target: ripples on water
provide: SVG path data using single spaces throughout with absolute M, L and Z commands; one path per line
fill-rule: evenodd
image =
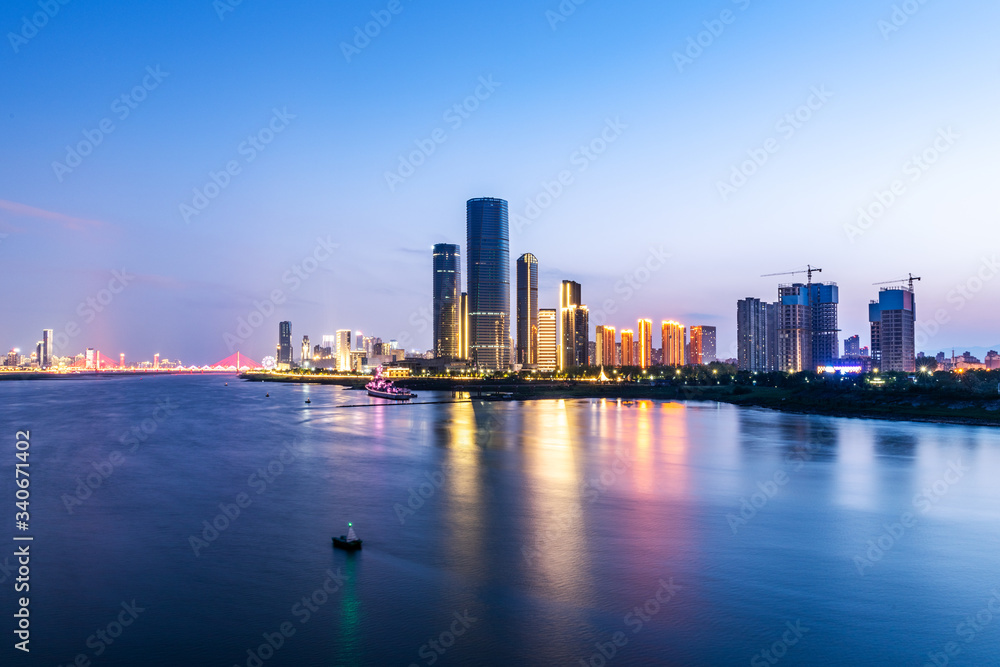
M 177 376 L 69 381 L 0 382 L 6 440 L 4 494 L 13 497 L 14 431 L 32 430 L 32 655 L 16 664 L 69 664 L 81 653 L 98 665 L 257 665 L 256 652 L 266 665 L 592 664 L 641 664 L 692 665 L 771 664 L 762 651 L 788 665 L 930 665 L 949 648 L 961 649 L 950 665 L 1000 665 L 1000 618 L 984 611 L 1000 585 L 1000 460 L 997 431 L 988 428 L 837 419 L 741 409 L 726 405 L 592 400 L 337 407 L 378 402 L 359 392 L 330 387 L 245 383 L 230 378 Z M 124 459 L 89 497 L 67 510 L 67 498 L 117 451 Z M 133 601 L 143 612 L 109 644 L 97 636 Z M 345 532 L 350 520 L 366 543 L 354 556 L 331 549 L 330 536 Z M 195 553 L 190 541 L 212 521 L 229 524 Z M 233 520 L 216 518 L 241 500 L 248 503 Z M 451 395 L 423 392 L 420 400 L 447 400 Z M 269 652 L 265 635 L 281 648 Z

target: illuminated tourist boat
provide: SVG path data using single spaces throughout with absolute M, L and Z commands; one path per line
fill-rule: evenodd
M 354 551 L 362 549 L 362 540 L 359 539 L 353 529 L 352 523 L 348 522 L 349 529 L 346 536 L 332 537 L 333 547 L 349 551 Z
M 373 380 L 364 386 L 370 396 L 393 400 L 407 400 L 418 397 L 408 389 L 394 386 L 392 382 L 386 379 L 382 375 L 382 368 L 380 365 L 376 370 Z

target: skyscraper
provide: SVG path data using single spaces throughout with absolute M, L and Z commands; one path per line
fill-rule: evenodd
M 700 326 L 692 326 L 690 333 L 689 363 L 695 365 L 704 364 L 708 364 L 716 361 L 716 327 L 712 326 Z
M 279 368 L 290 368 L 293 361 L 293 349 L 291 341 L 292 333 L 291 322 L 287 321 L 279 322 L 279 339 L 277 347 L 277 357 L 276 362 Z
M 533 254 L 525 253 L 517 261 L 516 269 L 517 309 L 517 331 L 516 362 L 523 365 L 537 365 L 538 307 L 538 264 L 537 259 Z
M 871 355 L 873 366 L 883 371 L 915 372 L 916 368 L 915 359 L 915 294 L 907 287 L 881 288 L 878 301 L 872 301 L 869 306 L 869 318 L 871 329 Z
M 777 322 L 778 305 L 766 303 L 756 298 L 747 298 L 737 303 L 737 336 L 738 366 L 739 370 L 754 372 L 768 372 L 777 370 L 777 341 L 778 337 Z
M 856 357 L 860 356 L 860 335 L 854 335 L 844 340 L 844 357 Z
M 562 370 L 576 366 L 586 366 L 588 362 L 589 336 L 589 311 L 581 302 L 582 290 L 580 284 L 573 281 L 565 280 L 561 282 L 560 293 L 559 369 Z
M 798 372 L 832 364 L 838 357 L 839 342 L 838 313 L 839 289 L 836 283 L 795 284 L 779 286 L 778 327 L 778 371 Z
M 553 371 L 557 369 L 558 361 L 557 356 L 557 311 L 553 309 L 539 309 L 538 314 L 538 352 L 537 363 L 539 370 L 548 371 Z
M 639 338 L 638 343 L 639 352 L 637 361 L 639 366 L 644 369 L 649 368 L 652 364 L 652 321 L 648 319 L 640 319 L 638 322 L 638 334 Z
M 435 356 L 445 358 L 459 358 L 461 344 L 460 315 L 461 304 L 460 297 L 460 272 L 461 264 L 459 245 L 441 243 L 433 246 L 433 331 Z
M 462 359 L 469 359 L 469 339 L 470 333 L 468 296 L 468 292 L 462 292 L 460 298 L 460 336 L 459 357 Z
M 839 336 L 840 332 L 838 320 L 839 294 L 839 286 L 834 282 L 812 283 L 809 288 L 812 323 L 812 354 L 814 366 L 825 366 L 834 364 L 839 359 Z
M 351 348 L 351 330 L 337 330 L 336 335 L 336 349 L 335 354 L 337 371 L 351 371 L 351 360 L 350 356 Z
M 311 349 L 309 336 L 305 335 L 302 340 L 301 355 L 301 364 L 306 365 L 311 359 Z
M 52 365 L 53 345 L 53 329 L 44 329 L 43 334 L 40 364 L 41 368 L 48 368 Z
M 686 362 L 685 347 L 686 349 L 686 334 L 684 325 L 672 320 L 670 321 L 663 321 L 661 326 L 662 346 L 662 364 L 665 366 L 683 366 Z
M 616 345 L 616 328 L 609 326 L 598 326 L 595 331 L 596 345 L 595 365 L 600 365 L 610 367 L 614 367 L 618 366 L 618 355 Z
M 622 367 L 635 366 L 634 357 L 634 332 L 630 329 L 623 329 L 621 332 L 621 358 L 620 362 Z
M 473 364 L 484 369 L 499 370 L 509 367 L 510 307 L 509 240 L 508 204 L 506 200 L 493 198 L 478 198 L 467 201 L 467 253 L 470 337 L 469 348 Z

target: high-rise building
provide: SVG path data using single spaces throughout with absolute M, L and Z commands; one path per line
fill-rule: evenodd
M 871 329 L 871 356 L 873 366 L 883 371 L 915 372 L 915 299 L 913 291 L 906 287 L 882 288 L 879 293 L 879 300 L 870 302 L 869 311 L 869 318 Z
M 582 290 L 580 284 L 573 281 L 565 280 L 561 282 L 560 293 L 560 324 L 559 369 L 563 370 L 571 367 L 588 365 L 589 337 L 589 311 L 581 302 Z
M 539 309 L 538 314 L 538 351 L 537 364 L 539 369 L 545 371 L 554 371 L 558 368 L 557 341 L 557 311 L 553 309 Z
M 124 370 L 125 366 L 125 355 L 124 353 L 120 353 L 120 359 L 119 368 Z
M 462 292 L 460 296 L 460 348 L 459 358 L 464 359 L 469 359 L 469 339 L 470 333 L 468 292 Z
M 644 369 L 649 368 L 652 364 L 652 321 L 648 319 L 640 319 L 638 322 L 638 366 Z
M 778 334 L 777 322 L 778 304 L 770 304 L 755 298 L 747 298 L 737 303 L 737 335 L 738 369 L 753 372 L 768 372 L 778 370 L 777 348 Z
M 623 329 L 621 332 L 620 357 L 620 363 L 622 367 L 635 366 L 634 357 L 634 332 L 630 329 Z
M 605 326 L 597 326 L 595 333 L 595 354 L 594 365 L 600 365 L 608 367 L 616 367 L 618 364 L 618 356 L 616 342 L 616 331 L 615 327 Z
M 861 348 L 860 343 L 860 335 L 854 335 L 844 340 L 844 357 L 859 357 Z
M 670 321 L 663 321 L 661 326 L 662 344 L 662 364 L 665 366 L 683 366 L 686 362 L 685 356 L 686 340 L 685 342 L 686 334 L 684 325 L 672 320 Z
M 490 198 L 478 198 L 467 201 L 467 255 L 470 335 L 469 348 L 473 365 L 484 369 L 495 370 L 505 369 L 509 366 L 510 310 L 510 279 L 508 201 L 502 199 Z
M 336 366 L 338 371 L 347 372 L 351 371 L 351 359 L 350 355 L 351 349 L 351 330 L 337 330 L 336 335 L 336 353 L 335 351 Z
M 44 329 L 43 332 L 42 345 L 40 361 L 40 366 L 43 368 L 48 368 L 52 365 L 53 345 L 53 329 Z
M 461 335 L 460 326 L 460 297 L 461 259 L 458 245 L 441 243 L 433 246 L 433 329 L 434 351 L 436 357 L 454 359 L 460 356 Z
M 277 355 L 276 362 L 279 368 L 289 369 L 293 361 L 293 355 L 291 322 L 287 321 L 279 322 L 279 339 L 277 347 Z
M 158 370 L 160 366 L 160 355 L 161 354 L 158 353 L 154 354 L 153 366 L 154 370 Z
M 309 336 L 305 335 L 302 340 L 301 353 L 301 363 L 304 367 L 311 359 L 311 349 Z
M 838 315 L 839 289 L 836 283 L 814 283 L 806 284 L 779 285 L 778 332 L 778 369 L 789 372 L 799 372 L 833 364 L 838 358 L 839 340 Z
M 716 361 L 716 327 L 700 325 L 691 327 L 688 362 L 693 365 L 709 364 Z
M 537 365 L 538 307 L 538 264 L 537 259 L 532 253 L 525 253 L 517 260 L 516 269 L 516 283 L 517 297 L 516 301 L 517 315 L 517 331 L 516 362 L 523 365 Z

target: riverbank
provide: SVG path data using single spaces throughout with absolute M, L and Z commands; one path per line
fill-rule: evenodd
M 715 386 L 655 386 L 647 384 L 575 382 L 518 381 L 488 382 L 480 379 L 406 378 L 394 382 L 413 390 L 467 392 L 475 396 L 501 392 L 511 394 L 514 400 L 583 398 L 711 401 L 797 413 L 842 417 L 972 425 L 1000 426 L 1000 396 L 961 395 L 866 389 L 748 387 L 731 385 Z M 315 376 L 290 374 L 246 373 L 240 376 L 246 380 L 291 383 L 330 384 L 362 388 L 367 378 L 346 376 Z

